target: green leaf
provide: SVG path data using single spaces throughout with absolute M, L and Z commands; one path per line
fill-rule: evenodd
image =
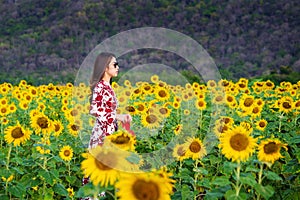
M 229 200 L 243 200 L 247 199 L 247 194 L 240 192 L 238 196 L 236 196 L 236 191 L 234 190 L 228 190 L 225 194 L 225 198 Z
M 60 195 L 64 196 L 68 196 L 68 191 L 66 189 L 63 185 L 58 183 L 59 184 L 55 184 L 53 188 L 54 192 Z
M 266 174 L 266 176 L 269 180 L 282 181 L 282 178 L 277 174 L 271 171 L 268 171 Z
M 191 189 L 191 187 L 190 189 L 187 185 L 183 185 L 182 188 L 181 195 L 182 193 L 182 199 L 193 199 L 193 193 Z
M 53 199 L 54 193 L 52 189 L 53 188 L 46 188 L 45 190 L 45 194 L 43 195 L 43 199 L 46 200 L 53 200 L 54 198 Z
M 66 176 L 66 179 L 68 183 L 73 184 L 75 183 L 76 179 L 76 177 L 74 176 Z
M 261 184 L 256 184 L 254 187 L 255 191 L 266 199 L 268 199 L 273 196 L 274 192 L 274 189 L 269 185 L 265 186 L 259 185 Z
M 91 184 L 93 183 L 89 183 L 85 185 L 79 188 L 81 189 L 77 190 L 79 191 L 75 193 L 75 197 L 82 197 L 93 196 L 94 192 L 95 194 L 96 188 Z
M 8 187 L 8 191 L 13 195 L 16 197 L 21 197 L 26 194 L 26 187 L 23 185 L 19 183 L 17 184 L 16 185 L 12 187 Z
M 53 185 L 53 180 L 49 172 L 44 170 L 40 171 L 38 174 L 41 178 L 42 180 L 47 181 L 45 182 L 51 185 Z
M 257 183 L 255 179 L 255 177 L 253 177 L 250 173 L 248 176 L 244 177 L 240 177 L 240 181 L 242 184 L 247 185 L 254 187 Z
M 198 167 L 198 168 L 192 170 L 195 172 L 199 173 L 203 175 L 207 175 L 208 173 L 208 171 L 202 167 Z
M 215 185 L 224 186 L 229 185 L 232 183 L 229 181 L 229 177 L 223 176 L 219 176 L 221 177 L 218 177 L 214 180 L 213 180 L 211 184 Z

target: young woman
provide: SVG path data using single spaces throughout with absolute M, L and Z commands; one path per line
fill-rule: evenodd
M 89 148 L 92 148 L 103 143 L 104 137 L 111 134 L 118 129 L 117 119 L 123 123 L 130 122 L 132 119 L 129 114 L 117 114 L 116 111 L 118 105 L 116 96 L 110 84 L 112 77 L 116 77 L 118 75 L 119 67 L 116 58 L 113 54 L 109 53 L 100 53 L 97 57 L 95 62 L 93 71 L 92 76 L 90 82 L 90 86 L 92 94 L 91 99 L 90 114 L 96 117 L 96 121 L 94 126 L 92 132 L 89 144 Z
M 90 88 L 92 93 L 90 99 L 90 114 L 96 117 L 96 120 L 92 132 L 90 139 L 89 145 L 89 149 L 97 146 L 102 144 L 105 136 L 109 135 L 118 130 L 117 120 L 123 123 L 130 123 L 132 119 L 129 114 L 117 114 L 116 111 L 118 104 L 116 96 L 111 86 L 111 81 L 112 77 L 116 77 L 118 75 L 119 67 L 116 58 L 113 54 L 109 53 L 100 53 L 95 60 L 93 72 L 90 81 Z M 89 182 L 89 177 L 84 177 L 82 181 L 83 186 Z M 85 197 L 80 200 L 91 200 L 94 198 L 88 197 Z M 105 196 L 105 191 L 98 195 L 101 196 Z

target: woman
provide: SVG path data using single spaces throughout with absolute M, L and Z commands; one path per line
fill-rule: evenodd
M 89 149 L 97 146 L 102 144 L 105 136 L 109 135 L 116 131 L 118 127 L 117 120 L 121 121 L 123 123 L 130 123 L 132 119 L 129 114 L 116 114 L 117 105 L 118 105 L 116 96 L 111 86 L 111 81 L 112 77 L 116 77 L 118 75 L 119 67 L 116 58 L 113 54 L 109 53 L 100 53 L 95 60 L 93 72 L 90 81 L 90 87 L 92 94 L 90 100 L 90 114 L 96 117 L 96 121 L 91 134 L 89 145 Z M 83 186 L 89 182 L 89 177 L 84 177 L 82 181 Z M 88 200 L 94 199 L 90 197 L 81 198 L 81 199 Z M 98 195 L 101 196 L 105 196 L 105 191 Z
M 112 77 L 116 77 L 118 75 L 119 67 L 116 58 L 113 54 L 109 53 L 100 53 L 97 57 L 95 62 L 92 76 L 90 82 L 90 86 L 92 94 L 91 99 L 90 114 L 96 117 L 96 121 L 92 131 L 92 133 L 89 144 L 89 148 L 92 148 L 102 144 L 105 136 L 109 135 L 116 131 L 118 127 L 117 120 L 121 121 L 123 123 L 129 123 L 132 119 L 129 114 L 117 114 L 116 111 L 118 105 L 116 96 L 110 84 Z

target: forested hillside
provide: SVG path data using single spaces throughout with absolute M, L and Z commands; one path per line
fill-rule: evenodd
M 186 34 L 200 43 L 209 53 L 216 63 L 223 77 L 230 79 L 261 77 L 273 78 L 275 80 L 285 79 L 291 81 L 299 80 L 300 66 L 300 2 L 296 0 L 265 0 L 227 0 L 197 1 L 159 0 L 155 1 L 133 0 L 120 1 L 116 0 L 79 0 L 75 1 L 67 0 L 2 0 L 0 7 L 0 67 L 1 73 L 0 78 L 1 82 L 8 81 L 15 83 L 22 79 L 26 79 L 36 84 L 46 83 L 50 81 L 60 83 L 73 81 L 78 69 L 86 56 L 95 46 L 105 39 L 125 30 L 147 26 L 168 28 Z M 137 51 L 137 59 L 139 63 L 143 63 L 144 58 L 139 56 Z M 185 70 L 179 64 L 177 70 Z M 128 63 L 125 67 L 133 66 Z

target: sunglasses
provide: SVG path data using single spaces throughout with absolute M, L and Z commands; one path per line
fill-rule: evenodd
M 118 62 L 116 62 L 113 64 L 114 68 L 117 68 L 118 64 Z

